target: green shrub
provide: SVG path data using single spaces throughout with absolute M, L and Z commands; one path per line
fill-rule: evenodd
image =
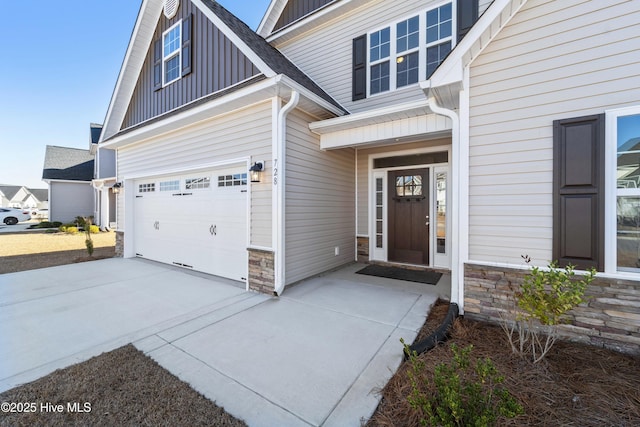
M 62 223 L 58 221 L 54 221 L 52 224 L 53 227 L 59 227 L 63 224 Z
M 500 417 L 513 418 L 524 413 L 523 408 L 502 385 L 504 377 L 499 374 L 494 364 L 489 358 L 472 361 L 470 357 L 473 345 L 460 350 L 455 344 L 450 345 L 454 355 L 451 364 L 440 363 L 433 373 L 427 372 L 424 362 L 405 343 L 405 351 L 409 358 L 410 367 L 408 374 L 412 392 L 407 399 L 412 408 L 420 412 L 422 425 L 453 426 L 493 426 Z
M 514 353 L 524 354 L 530 353 L 534 363 L 541 361 L 549 351 L 557 339 L 558 333 L 558 326 L 567 322 L 567 312 L 588 300 L 584 295 L 587 287 L 594 279 L 597 271 L 592 267 L 579 279 L 575 277 L 574 266 L 568 265 L 562 270 L 558 268 L 557 262 L 551 262 L 546 270 L 532 266 L 531 273 L 524 277 L 520 292 L 515 294 L 515 301 L 518 311 L 510 322 L 503 319 L 502 327 L 506 334 Z M 532 260 L 527 256 L 522 257 L 528 263 Z

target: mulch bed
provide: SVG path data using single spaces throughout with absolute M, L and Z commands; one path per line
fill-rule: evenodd
M 501 419 L 497 425 L 511 426 L 640 426 L 640 357 L 634 357 L 603 349 L 570 342 L 557 342 L 545 360 L 535 364 L 512 353 L 504 333 L 500 327 L 459 318 L 454 324 L 450 341 L 418 357 L 425 361 L 427 372 L 433 372 L 435 365 L 452 361 L 451 343 L 455 343 L 460 348 L 473 345 L 472 357 L 489 357 L 495 364 L 499 372 L 506 377 L 505 385 L 524 408 L 525 414 L 511 420 Z M 381 392 L 383 397 L 379 407 L 367 426 L 412 426 L 419 425 L 420 414 L 410 407 L 406 399 L 412 389 L 406 376 L 409 363 L 403 363 L 398 372 Z M 432 312 L 419 337 L 425 337 L 439 326 L 447 311 L 448 303 L 439 302 Z
M 132 344 L 55 372 L 34 382 L 13 389 L 0 394 L 0 402 L 28 403 L 36 402 L 37 411 L 33 413 L 10 413 L 0 412 L 0 426 L 160 426 L 246 426 L 245 423 L 234 418 L 139 351 Z M 41 404 L 63 405 L 63 412 L 55 413 L 42 411 Z M 86 412 L 79 413 L 67 410 L 70 402 Z

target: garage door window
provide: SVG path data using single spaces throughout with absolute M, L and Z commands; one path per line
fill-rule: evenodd
M 242 174 L 228 175 L 218 176 L 218 187 L 247 186 L 247 173 Z
M 197 178 L 192 178 L 186 179 L 185 184 L 185 188 L 188 190 L 201 189 L 205 189 L 210 187 L 210 180 L 212 180 L 208 177 L 201 177 Z
M 155 192 L 155 183 L 146 183 L 144 184 L 139 184 L 138 191 L 140 193 L 144 193 Z
M 159 189 L 161 192 L 168 191 L 178 191 L 180 188 L 180 181 L 178 180 L 175 180 L 171 181 L 163 181 L 159 183 Z

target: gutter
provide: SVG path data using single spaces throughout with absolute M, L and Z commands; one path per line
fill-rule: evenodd
M 299 92 L 294 90 L 291 93 L 290 101 L 278 112 L 277 145 L 277 156 L 274 162 L 274 169 L 277 168 L 277 175 L 273 177 L 279 181 L 274 182 L 277 195 L 277 236 L 274 269 L 275 267 L 275 274 L 274 293 L 279 296 L 283 291 L 285 287 L 285 256 L 286 252 L 285 243 L 285 199 L 286 195 L 285 188 L 286 164 L 286 142 L 287 116 L 298 105 L 300 98 Z

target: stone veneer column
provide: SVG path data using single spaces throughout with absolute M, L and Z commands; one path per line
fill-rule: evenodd
M 124 255 L 124 232 L 120 231 L 116 231 L 115 234 L 115 253 L 116 257 L 118 257 L 122 258 Z
M 271 251 L 249 248 L 249 289 L 258 292 L 273 295 L 275 291 L 275 277 L 274 260 L 275 254 Z
M 364 263 L 369 261 L 369 237 L 357 237 L 357 258 L 358 262 Z

